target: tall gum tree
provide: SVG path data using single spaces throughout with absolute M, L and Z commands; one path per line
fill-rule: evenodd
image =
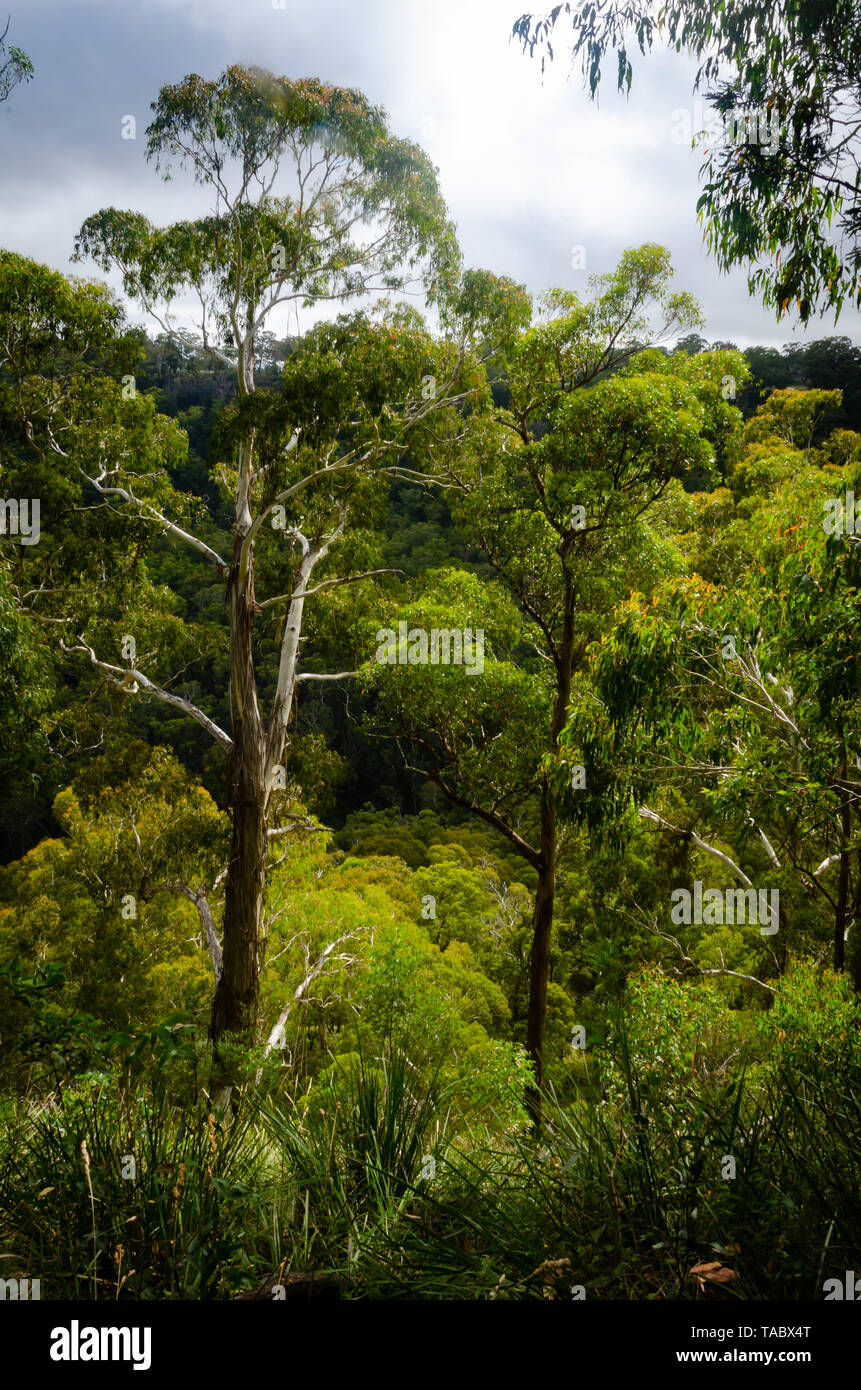
M 460 531 L 483 552 L 520 617 L 520 635 L 513 638 L 507 608 L 472 584 L 454 593 L 451 583 L 441 584 L 438 611 L 450 604 L 450 624 L 487 627 L 488 649 L 483 674 L 468 675 L 463 668 L 439 669 L 378 665 L 372 673 L 383 718 L 413 752 L 415 763 L 452 801 L 498 829 L 536 873 L 526 1042 L 537 1073 L 531 1109 L 539 1117 L 560 839 L 558 777 L 560 747 L 574 676 L 614 606 L 635 583 L 656 583 L 667 560 L 648 523 L 674 479 L 708 472 L 737 411 L 725 394 L 724 377 L 744 370 L 740 354 L 702 354 L 702 362 L 676 353 L 668 370 L 663 356 L 642 349 L 700 321 L 691 296 L 670 292 L 670 261 L 664 248 L 648 245 L 625 253 L 614 273 L 593 279 L 591 300 L 562 290 L 552 292 L 534 322 L 523 322 L 522 306 L 509 295 L 520 316 L 517 325 L 498 316 L 495 401 L 474 415 L 466 439 L 438 458 L 437 467 Z M 399 616 L 409 621 L 429 605 L 413 602 Z
M 178 343 L 182 336 L 173 307 L 179 295 L 199 303 L 198 326 L 204 347 L 235 370 L 238 398 L 233 417 L 231 486 L 234 518 L 230 553 L 223 555 L 151 498 L 132 458 L 113 459 L 85 471 L 86 483 L 113 508 L 192 547 L 213 567 L 226 589 L 229 618 L 230 728 L 223 729 L 190 702 L 158 685 L 133 663 L 126 670 L 105 659 L 90 641 L 76 644 L 109 681 L 179 708 L 204 727 L 228 754 L 231 843 L 224 887 L 223 964 L 213 1000 L 211 1035 L 252 1034 L 256 1023 L 266 861 L 273 793 L 280 784 L 296 687 L 301 680 L 339 677 L 298 670 L 306 600 L 334 580 L 311 582 L 344 533 L 354 492 L 362 479 L 391 475 L 415 441 L 426 416 L 451 404 L 461 354 L 449 352 L 444 365 L 421 358 L 418 327 L 401 322 L 400 337 L 413 346 L 388 381 L 394 394 L 369 408 L 348 365 L 362 355 L 355 331 L 328 345 L 330 375 L 292 391 L 295 419 L 289 420 L 289 393 L 275 403 L 255 387 L 255 344 L 278 306 L 322 307 L 355 303 L 375 294 L 423 286 L 430 299 L 442 300 L 458 278 L 457 248 L 432 165 L 418 148 L 389 134 L 384 112 L 355 91 L 328 86 L 315 79 L 292 81 L 260 70 L 232 67 L 212 82 L 195 75 L 161 90 L 148 131 L 147 155 L 169 178 L 177 164 L 213 195 L 209 215 L 158 229 L 139 213 L 106 208 L 85 221 L 76 240 L 76 256 L 122 274 L 124 290 Z M 255 589 L 256 559 L 264 529 L 279 524 L 296 557 L 287 593 L 262 600 Z M 282 605 L 276 688 L 270 710 L 261 710 L 254 632 L 268 606 Z M 382 341 L 399 356 L 398 322 L 373 330 L 363 318 L 369 352 Z M 422 369 L 436 383 L 431 397 L 421 396 Z M 364 576 L 341 575 L 339 584 Z

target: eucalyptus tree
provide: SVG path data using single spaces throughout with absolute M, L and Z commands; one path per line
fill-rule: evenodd
M 34 73 L 33 65 L 29 57 L 20 48 L 6 42 L 11 23 L 10 17 L 0 34 L 0 102 L 6 101 L 15 87 L 21 83 L 31 81 Z
M 76 256 L 122 276 L 123 289 L 183 348 L 176 301 L 196 302 L 202 347 L 235 371 L 237 398 L 223 420 L 217 476 L 231 498 L 233 524 L 228 546 L 220 548 L 207 522 L 170 482 L 177 435 L 136 392 L 132 373 L 125 371 L 114 426 L 82 432 L 80 410 L 63 431 L 41 426 L 23 410 L 24 434 L 42 459 L 66 458 L 71 499 L 76 485 L 112 532 L 122 518 L 131 544 L 145 551 L 147 536 L 164 536 L 195 551 L 205 572 L 224 586 L 229 628 L 227 728 L 175 687 L 177 676 L 156 677 L 137 653 L 147 650 L 150 665 L 168 666 L 171 654 L 152 629 L 150 604 L 130 595 L 119 628 L 91 605 L 74 627 L 74 604 L 52 614 L 53 586 L 42 582 L 38 603 L 42 619 L 60 618 L 63 650 L 82 654 L 109 685 L 129 698 L 157 700 L 199 723 L 227 755 L 231 841 L 224 885 L 222 968 L 213 1000 L 211 1035 L 252 1034 L 256 1023 L 263 901 L 269 840 L 290 827 L 270 824 L 285 784 L 285 750 L 299 684 L 348 674 L 299 670 L 306 603 L 332 585 L 358 581 L 367 572 L 330 572 L 352 518 L 402 465 L 406 453 L 419 460 L 430 417 L 455 411 L 463 393 L 464 351 L 453 339 L 434 341 L 409 309 L 391 309 L 378 320 L 362 309 L 369 297 L 424 288 L 430 301 L 449 302 L 460 272 L 456 244 L 432 165 L 417 147 L 390 134 L 384 112 L 355 91 L 234 66 L 212 82 L 195 75 L 161 90 L 148 131 L 147 155 L 166 176 L 182 168 L 212 197 L 209 214 L 157 228 L 142 213 L 106 208 L 85 220 L 76 240 Z M 314 330 L 286 364 L 282 389 L 257 390 L 254 352 L 276 312 L 290 306 L 319 310 L 355 305 L 353 318 Z M 261 630 L 275 633 L 275 689 L 268 710 L 262 708 Z M 280 538 L 282 557 L 261 568 L 274 584 L 266 596 L 258 590 L 260 562 Z M 8 310 L 25 338 L 34 325 L 12 299 Z M 104 401 L 106 387 L 89 382 L 70 391 Z M 122 418 L 138 422 L 142 433 L 122 437 Z M 127 564 L 126 581 L 145 572 Z M 96 289 L 87 293 L 107 313 Z
M 781 896 L 779 919 L 770 922 L 755 954 L 761 974 L 781 973 L 792 949 L 829 956 L 836 972 L 850 966 L 857 988 L 861 988 L 861 877 L 858 866 L 861 753 L 861 680 L 854 614 L 858 603 L 859 549 L 851 512 L 860 481 L 856 462 L 834 465 L 828 437 L 818 451 L 809 449 L 811 428 L 825 392 L 777 392 L 750 423 L 731 478 L 735 498 L 725 489 L 698 499 L 696 523 L 683 543 L 691 557 L 688 572 L 629 598 L 591 654 L 589 682 L 577 696 L 561 739 L 566 758 L 581 758 L 607 789 L 593 821 L 595 830 L 632 834 L 638 817 L 654 831 L 677 838 L 746 890 L 757 882 L 777 886 Z M 689 948 L 657 928 L 692 971 L 699 968 Z M 739 974 L 739 956 L 707 969 L 710 974 Z M 567 797 L 564 814 L 579 819 L 583 809 Z M 846 431 L 836 431 L 838 454 L 846 451 Z M 729 951 L 751 951 L 737 935 Z
M 590 301 L 564 291 L 551 292 L 534 322 L 524 322 L 521 302 L 509 291 L 512 316 L 497 322 L 497 398 L 474 408 L 465 438 L 438 452 L 437 463 L 458 528 L 488 559 L 496 578 L 484 598 L 476 586 L 441 577 L 430 595 L 402 604 L 405 621 L 433 606 L 440 622 L 449 603 L 449 624 L 487 628 L 483 673 L 456 667 L 375 664 L 367 670 L 379 694 L 382 728 L 388 723 L 416 755 L 415 762 L 452 801 L 500 830 L 536 874 L 526 1040 L 541 1088 L 560 833 L 557 771 L 573 677 L 618 601 L 635 585 L 655 583 L 674 563 L 673 550 L 650 524 L 676 479 L 712 470 L 717 449 L 738 415 L 726 384 L 734 372 L 741 381 L 746 369 L 738 352 L 664 357 L 641 348 L 700 321 L 691 296 L 671 292 L 669 259 L 662 247 L 646 246 L 626 253 L 614 273 L 594 279 Z M 583 798 L 595 794 L 580 783 Z
M 815 314 L 861 302 L 861 265 L 859 181 L 861 166 L 861 46 L 856 0 L 777 0 L 769 5 L 747 0 L 600 0 L 576 4 L 567 0 L 543 15 L 524 13 L 512 29 L 526 51 L 553 60 L 555 44 L 565 43 L 573 64 L 578 61 L 592 100 L 598 95 L 605 59 L 616 72 L 619 90 L 631 91 L 634 53 L 665 47 L 691 55 L 698 62 L 693 91 L 704 91 L 711 116 L 689 122 L 688 136 L 704 135 L 703 190 L 697 206 L 712 251 L 723 268 L 746 263 L 750 289 L 781 315 L 791 307 L 805 323 Z

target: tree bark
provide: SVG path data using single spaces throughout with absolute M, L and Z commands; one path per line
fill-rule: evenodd
M 853 903 L 853 928 L 849 952 L 852 968 L 853 983 L 855 992 L 861 994 L 861 943 L 858 938 L 859 934 L 858 922 L 861 917 L 861 847 L 856 852 L 856 885 Z
M 541 1100 L 545 1073 L 544 1056 L 547 1010 L 547 987 L 549 982 L 551 942 L 555 905 L 557 856 L 557 794 L 555 786 L 545 779 L 542 786 L 540 814 L 540 856 L 537 890 L 532 922 L 533 935 L 530 972 L 530 995 L 527 1022 L 527 1049 L 534 1064 L 535 1082 L 526 1097 L 535 1135 L 540 1131 L 542 1107 Z M 560 734 L 565 724 L 570 699 L 575 640 L 574 626 L 576 595 L 570 574 L 566 567 L 563 629 L 556 665 L 556 693 L 549 735 L 552 750 L 558 755 Z
M 555 793 L 546 786 L 542 796 L 541 815 L 541 856 L 537 890 L 532 922 L 532 946 L 530 972 L 530 991 L 527 1021 L 527 1049 L 534 1064 L 535 1086 L 527 1093 L 527 1105 L 532 1118 L 534 1132 L 539 1129 L 541 1121 L 541 1098 L 544 1081 L 544 1051 L 547 1010 L 547 989 L 550 971 L 550 953 L 556 890 L 556 816 Z
M 233 563 L 228 586 L 231 623 L 230 648 L 230 681 L 233 745 L 230 751 L 229 782 L 232 825 L 230 855 L 225 886 L 222 973 L 214 994 L 209 1035 L 216 1042 L 228 1032 L 250 1039 L 256 1029 L 260 962 L 262 909 L 267 855 L 267 795 L 265 770 L 265 738 L 258 706 L 253 658 L 254 586 L 253 560 L 242 544 L 252 521 L 248 501 L 252 462 L 252 446 L 249 442 L 240 448 Z
M 232 827 L 230 857 L 225 886 L 222 971 L 213 999 L 209 1036 L 216 1042 L 227 1032 L 250 1038 L 256 1029 L 261 945 L 261 926 L 267 844 L 262 747 L 258 739 L 243 737 L 243 730 L 231 755 Z
M 834 951 L 833 965 L 835 972 L 842 972 L 845 961 L 845 939 L 849 921 L 849 897 L 850 875 L 849 843 L 851 835 L 851 805 L 849 793 L 843 784 L 840 789 L 840 806 L 841 836 L 837 910 L 835 916 Z M 840 768 L 841 783 L 845 783 L 847 772 L 847 762 L 845 749 Z

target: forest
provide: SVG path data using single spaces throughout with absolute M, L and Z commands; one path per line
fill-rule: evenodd
M 500 268 L 466 266 L 437 167 L 394 129 L 371 93 L 237 63 L 215 76 L 188 75 L 155 91 L 145 144 L 151 172 L 188 191 L 188 217 L 160 226 L 136 209 L 96 208 L 77 229 L 71 277 L 19 251 L 0 250 L 0 1284 L 82 1302 L 268 1299 L 826 1301 L 861 1298 L 861 1202 L 855 1163 L 861 1140 L 861 346 L 836 331 L 775 347 L 709 340 L 703 310 L 657 242 L 630 246 L 611 270 L 537 295 Z M 751 142 L 711 152 L 702 212 L 718 262 L 752 264 L 750 291 L 787 323 L 860 301 L 858 177 L 851 190 L 840 103 L 861 93 L 858 23 L 782 0 L 770 20 L 753 5 L 663 4 L 663 27 L 701 57 L 731 10 L 757 33 L 720 32 L 732 82 L 710 97 L 718 113 L 769 99 L 789 132 L 777 155 Z M 603 61 L 630 88 L 629 52 L 666 41 L 638 2 L 627 41 L 616 7 L 563 5 L 514 25 L 524 60 L 572 44 L 594 98 Z M 38 100 L 39 70 L 2 35 L 0 103 Z M 285 332 L 283 306 L 315 311 L 310 328 Z

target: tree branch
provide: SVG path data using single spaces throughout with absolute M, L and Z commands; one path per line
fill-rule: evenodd
M 291 601 L 299 597 L 307 597 L 317 593 L 324 589 L 350 583 L 354 583 L 366 578 L 382 574 L 388 574 L 392 573 L 403 574 L 403 570 L 391 568 L 382 568 L 344 577 L 325 580 L 312 588 L 304 590 L 302 594 L 296 593 L 274 597 L 257 604 L 258 609 L 262 611 L 277 604 L 287 601 Z
M 181 539 L 211 560 L 218 568 L 223 578 L 227 578 L 231 569 L 226 561 L 207 544 L 172 521 L 150 504 L 136 497 L 130 489 L 117 486 L 105 486 L 101 480 L 107 476 L 103 471 L 96 479 L 80 468 L 81 474 L 101 496 L 116 495 L 140 509 L 139 514 L 142 519 L 156 522 L 171 534 Z
M 688 839 L 704 852 L 717 859 L 729 869 L 744 887 L 753 887 L 752 882 L 738 865 L 727 855 L 722 851 L 708 844 L 693 830 L 688 830 L 674 826 L 649 808 L 642 805 L 638 812 L 640 817 L 657 825 L 661 829 L 681 836 Z
M 209 950 L 214 976 L 214 980 L 216 987 L 221 977 L 223 966 L 222 949 L 216 933 L 212 912 L 204 889 L 200 888 L 196 892 L 183 882 L 156 885 L 148 889 L 148 895 L 157 892 L 179 892 L 190 900 L 198 910 Z
M 104 672 L 113 686 L 127 694 L 134 694 L 129 683 L 137 682 L 146 693 L 163 702 L 179 709 L 197 722 L 218 742 L 227 749 L 233 748 L 232 738 L 202 711 L 185 698 L 171 693 L 156 685 L 140 671 L 132 667 L 125 668 L 107 663 L 97 658 L 93 649 L 79 636 L 77 646 L 69 646 L 60 638 L 60 648 L 67 653 L 83 652 L 88 655 L 93 665 Z
M 268 1056 L 276 1046 L 283 1046 L 284 1026 L 292 1005 L 300 1002 L 312 983 L 321 973 L 335 948 L 355 935 L 350 933 L 335 940 L 325 948 L 294 992 L 293 996 L 282 1009 L 275 1024 L 269 1034 L 264 1051 L 264 1058 Z

